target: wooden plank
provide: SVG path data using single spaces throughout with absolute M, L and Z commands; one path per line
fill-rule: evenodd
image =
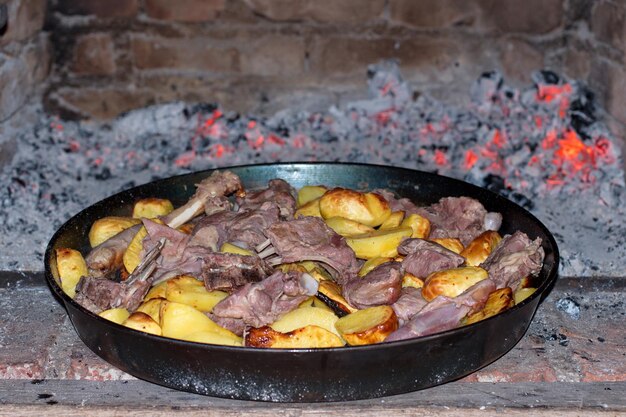
M 311 404 L 281 404 L 221 399 L 182 392 L 137 380 L 129 381 L 103 381 L 47 380 L 43 381 L 17 380 L 0 380 L 0 404 L 7 406 L 45 405 L 52 406 L 76 406 L 98 408 L 110 407 L 115 408 L 183 409 L 200 408 L 227 415 L 232 410 L 259 413 L 269 409 L 280 413 L 296 410 L 300 413 L 309 410 L 346 413 L 367 410 L 371 413 L 389 410 L 407 410 L 423 408 L 487 409 L 491 410 L 510 409 L 528 409 L 598 410 L 626 412 L 626 382 L 584 383 L 471 383 L 456 382 L 421 391 L 377 399 L 346 402 Z

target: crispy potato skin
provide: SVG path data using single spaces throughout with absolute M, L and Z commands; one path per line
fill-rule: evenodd
M 141 220 L 127 217 L 109 216 L 96 220 L 91 227 L 88 236 L 91 247 L 95 247 L 124 230 L 136 224 L 140 223 Z
M 55 250 L 56 256 L 57 269 L 59 274 L 61 289 L 71 298 L 75 298 L 75 287 L 82 276 L 88 276 L 88 271 L 86 263 L 81 253 L 73 249 L 63 248 Z
M 468 316 L 465 323 L 469 324 L 477 322 L 496 315 L 514 306 L 515 304 L 511 288 L 507 287 L 495 291 L 490 294 L 482 310 L 476 312 Z
M 288 349 L 295 348 L 321 348 L 340 347 L 345 344 L 337 335 L 325 329 L 315 325 L 309 325 L 305 327 L 296 329 L 290 332 L 284 333 L 279 332 L 268 326 L 250 329 L 245 338 L 245 346 L 264 348 L 284 348 Z
M 394 311 L 390 306 L 384 305 L 360 310 L 339 319 L 335 325 L 337 329 L 348 344 L 353 346 L 379 343 L 385 340 L 388 335 L 397 330 L 399 324 L 398 319 Z
M 441 295 L 453 298 L 459 295 L 471 286 L 489 277 L 487 271 L 479 267 L 468 266 L 466 267 L 457 268 L 434 272 L 427 277 L 422 291 L 422 295 L 426 301 L 431 301 L 438 296 Z
M 153 320 L 148 314 L 141 312 L 135 312 L 129 316 L 123 323 L 124 326 L 137 330 L 156 335 L 161 335 L 161 328 L 158 323 Z
M 134 204 L 132 217 L 137 219 L 144 218 L 153 219 L 157 217 L 164 216 L 172 212 L 174 208 L 171 202 L 167 199 L 155 198 L 146 198 L 138 201 Z
M 467 246 L 460 254 L 461 256 L 465 257 L 467 266 L 479 266 L 489 255 L 492 252 L 502 239 L 499 233 L 495 231 L 485 231 L 471 242 Z
M 401 226 L 410 227 L 413 231 L 411 237 L 414 238 L 426 239 L 430 235 L 431 225 L 429 220 L 417 214 L 411 214 L 402 221 Z
M 434 239 L 429 239 L 430 241 L 438 244 L 455 253 L 460 254 L 464 250 L 464 246 L 460 240 L 456 238 L 432 238 Z M 471 266 L 477 266 L 476 264 Z
M 343 217 L 371 227 L 379 226 L 382 223 L 391 215 L 391 210 L 386 200 L 380 195 L 373 193 L 363 193 L 353 190 L 341 188 L 335 188 L 326 192 L 320 199 L 320 212 L 324 220 L 333 217 Z

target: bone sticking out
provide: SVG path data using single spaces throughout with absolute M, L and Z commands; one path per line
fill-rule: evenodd
M 307 291 L 307 295 L 312 296 L 317 294 L 319 287 L 319 282 L 308 273 L 303 273 L 299 279 L 300 285 Z
M 177 228 L 184 224 L 195 217 L 202 213 L 205 205 L 203 201 L 198 199 L 199 200 L 193 200 L 173 211 L 168 215 L 164 218 L 164 222 L 171 228 Z
M 152 273 L 157 266 L 155 261 L 157 257 L 158 257 L 166 242 L 166 238 L 161 238 L 155 246 L 155 247 L 150 250 L 128 278 L 125 282 L 129 285 L 136 281 L 143 281 L 147 279 Z
M 263 259 L 266 258 L 271 255 L 276 254 L 276 251 L 274 247 L 272 246 L 258 253 L 258 256 Z
M 267 264 L 271 266 L 272 267 L 274 267 L 282 263 L 283 263 L 283 261 L 281 257 L 275 257 L 267 261 Z
M 257 252 L 261 252 L 271 244 L 271 240 L 269 239 L 266 240 L 255 247 L 255 251 Z
M 502 222 L 502 216 L 500 213 L 494 212 L 489 212 L 485 215 L 484 220 L 484 226 L 485 230 L 494 231 L 498 231 L 501 226 Z

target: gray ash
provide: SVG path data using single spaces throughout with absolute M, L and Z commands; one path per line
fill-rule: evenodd
M 579 83 L 544 70 L 533 75 L 534 85 L 521 89 L 511 88 L 498 72 L 485 73 L 472 85 L 467 106 L 459 107 L 448 106 L 425 95 L 417 95 L 403 79 L 393 61 L 368 68 L 368 98 L 322 112 L 310 112 L 288 109 L 266 118 L 232 112 L 210 103 L 191 104 L 178 102 L 135 110 L 107 123 L 61 121 L 40 111 L 37 121 L 17 134 L 18 151 L 1 173 L 0 220 L 5 243 L 0 259 L 0 268 L 41 269 L 41 254 L 54 230 L 79 210 L 113 193 L 159 178 L 205 169 L 253 163 L 303 161 L 348 161 L 407 167 L 458 178 L 491 189 L 533 211 L 557 237 L 563 258 L 561 275 L 621 275 L 620 263 L 626 254 L 624 173 L 616 140 L 598 118 L 593 94 Z

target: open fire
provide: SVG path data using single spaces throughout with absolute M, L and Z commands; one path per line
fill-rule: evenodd
M 521 90 L 507 86 L 498 72 L 484 73 L 470 89 L 470 103 L 463 108 L 448 106 L 426 96 L 415 96 L 393 62 L 385 62 L 368 69 L 369 98 L 321 112 L 286 110 L 267 119 L 234 113 L 213 104 L 172 103 L 133 111 L 108 124 L 62 121 L 43 114 L 34 127 L 20 133 L 18 152 L 2 174 L 1 219 L 8 235 L 8 251 L 0 256 L 0 261 L 11 268 L 30 268 L 18 257 L 8 255 L 33 246 L 26 232 L 44 228 L 48 237 L 61 223 L 82 208 L 110 194 L 153 179 L 208 168 L 254 163 L 285 161 L 351 161 L 407 167 L 459 178 L 494 190 L 532 210 L 555 233 L 563 253 L 562 275 L 592 274 L 595 269 L 615 270 L 624 254 L 624 175 L 619 151 L 610 132 L 596 117 L 593 95 L 584 86 L 547 71 L 533 74 L 534 86 Z M 46 242 L 36 242 L 37 251 L 42 252 Z M 587 247 L 584 254 L 580 251 L 581 239 Z

